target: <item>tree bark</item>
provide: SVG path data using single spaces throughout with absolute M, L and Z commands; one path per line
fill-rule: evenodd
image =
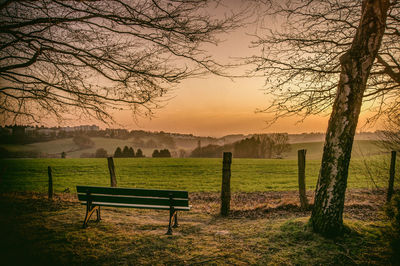
M 363 0 L 361 19 L 350 49 L 340 58 L 341 72 L 336 96 L 328 126 L 324 147 L 322 162 L 315 194 L 315 201 L 311 219 L 311 223 L 314 231 L 329 237 L 343 233 L 343 212 L 348 173 L 353 141 L 361 108 L 363 96 L 370 71 L 380 46 L 385 29 L 387 13 L 389 6 L 389 0 Z

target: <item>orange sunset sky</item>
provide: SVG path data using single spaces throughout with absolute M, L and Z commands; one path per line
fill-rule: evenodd
M 209 74 L 201 78 L 191 78 L 177 85 L 164 99 L 162 108 L 155 110 L 153 118 L 139 117 L 133 118 L 131 112 L 114 112 L 117 124 L 112 127 L 121 127 L 131 130 L 141 130 L 186 133 L 204 136 L 221 136 L 229 134 L 238 134 L 282 132 L 294 133 L 313 132 L 325 132 L 329 117 L 329 113 L 319 116 L 310 117 L 298 124 L 300 117 L 291 117 L 279 120 L 274 124 L 268 127 L 266 122 L 273 117 L 269 114 L 255 113 L 256 109 L 262 109 L 268 106 L 271 96 L 264 93 L 263 86 L 265 81 L 265 77 L 242 78 L 230 79 Z M 279 28 L 279 23 L 277 19 L 271 18 L 267 21 L 260 21 L 218 37 L 222 41 L 217 46 L 209 45 L 203 48 L 217 61 L 222 63 L 235 62 L 237 58 L 260 54 L 260 48 L 250 48 L 251 41 L 256 39 L 251 36 L 257 33 L 262 34 L 258 26 Z M 362 113 L 360 117 L 359 128 L 363 125 L 367 116 Z M 73 124 L 99 123 L 95 121 L 74 121 Z M 240 73 L 246 69 L 235 70 L 236 74 Z M 363 128 L 363 130 L 375 130 L 375 128 Z M 231 2 L 239 5 L 241 1 L 235 1 Z M 110 126 L 104 125 L 99 125 L 104 128 Z
M 204 136 L 221 136 L 229 134 L 240 134 L 282 132 L 294 133 L 313 132 L 325 132 L 329 117 L 329 113 L 319 116 L 312 116 L 299 124 L 300 117 L 291 117 L 279 120 L 269 127 L 266 122 L 272 118 L 272 114 L 257 113 L 255 109 L 262 109 L 268 106 L 271 96 L 265 94 L 263 88 L 265 77 L 242 78 L 232 79 L 210 75 L 200 78 L 193 78 L 185 81 L 180 84 L 167 97 L 163 108 L 156 110 L 153 118 L 138 118 L 136 123 L 129 112 L 117 114 L 117 121 L 128 129 L 138 129 L 156 131 L 187 133 Z M 260 53 L 259 49 L 249 48 L 251 40 L 255 39 L 248 34 L 254 34 L 255 30 L 253 27 L 247 27 L 221 37 L 224 41 L 217 46 L 210 46 L 209 50 L 213 57 L 220 61 L 232 60 L 232 57 L 243 57 Z M 364 125 L 366 115 L 361 113 L 359 125 Z M 363 130 L 375 130 L 375 128 L 366 128 Z M 276 21 L 268 21 L 272 24 Z

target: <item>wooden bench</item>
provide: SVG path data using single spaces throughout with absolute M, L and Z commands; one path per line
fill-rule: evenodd
M 97 218 L 97 222 L 101 220 L 100 213 L 100 206 L 151 209 L 169 210 L 169 223 L 167 235 L 172 235 L 172 222 L 174 227 L 178 227 L 177 211 L 189 211 L 191 206 L 189 204 L 188 195 L 188 191 L 162 190 L 149 189 L 127 188 L 106 187 L 84 186 L 77 186 L 78 198 L 82 205 L 86 205 L 86 215 L 83 222 L 83 226 L 85 229 L 91 216 L 96 210 Z

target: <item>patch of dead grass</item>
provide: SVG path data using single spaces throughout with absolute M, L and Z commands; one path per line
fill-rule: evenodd
M 190 200 L 193 207 L 191 211 L 178 213 L 180 227 L 174 230 L 174 235 L 170 236 L 165 235 L 168 224 L 168 211 L 115 208 L 102 208 L 102 222 L 90 221 L 88 229 L 81 229 L 82 221 L 85 214 L 85 206 L 80 205 L 73 194 L 57 194 L 53 201 L 47 200 L 43 194 L 0 194 L 0 228 L 7 229 L 2 231 L 0 252 L 5 261 L 11 261 L 13 265 L 26 263 L 68 265 L 83 264 L 128 265 L 149 264 L 153 265 L 164 264 L 185 265 L 208 264 L 233 264 L 237 265 L 260 264 L 349 264 L 369 262 L 376 264 L 388 262 L 389 248 L 379 236 L 379 217 L 376 213 L 384 199 L 384 193 L 368 194 L 358 190 L 348 192 L 346 204 L 345 217 L 350 220 L 350 225 L 357 233 L 336 241 L 324 239 L 314 233 L 306 226 L 310 212 L 300 210 L 296 192 L 240 193 L 233 194 L 230 217 L 219 217 L 219 193 L 190 193 Z M 370 252 L 374 257 L 369 257 L 362 252 Z

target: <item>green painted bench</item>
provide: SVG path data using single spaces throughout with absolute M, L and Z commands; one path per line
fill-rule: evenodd
M 111 207 L 137 208 L 146 209 L 152 209 L 169 210 L 169 224 L 167 234 L 172 235 L 172 227 L 178 227 L 177 211 L 189 211 L 191 207 L 189 204 L 188 191 L 162 190 L 149 189 L 127 188 L 106 187 L 86 186 L 77 186 L 78 198 L 82 205 L 86 205 L 86 215 L 84 219 L 83 226 L 85 229 L 92 214 L 96 211 L 97 217 L 97 222 L 101 220 L 100 213 L 100 206 Z

